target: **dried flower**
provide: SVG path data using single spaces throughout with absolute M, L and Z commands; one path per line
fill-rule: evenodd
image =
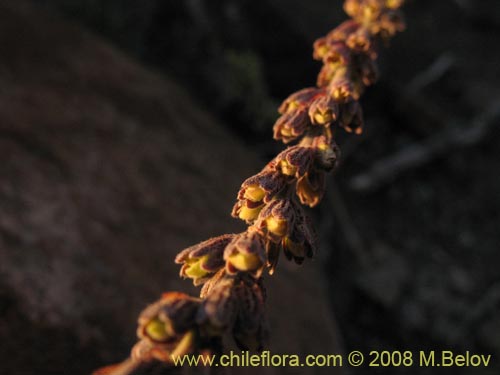
M 205 298 L 209 296 L 220 281 L 227 275 L 225 269 L 226 268 L 224 268 L 220 270 L 206 282 L 203 285 L 200 292 L 200 298 Z
M 311 258 L 315 252 L 316 247 L 315 242 L 315 238 L 309 218 L 305 214 L 299 206 L 296 211 L 296 222 L 293 228 L 293 230 L 290 236 L 283 239 L 282 245 L 285 256 L 290 260 L 293 259 L 297 264 L 301 264 L 306 257 Z
M 277 244 L 271 241 L 267 241 L 266 246 L 267 262 L 266 267 L 269 268 L 269 273 L 271 276 L 274 272 L 277 266 L 281 250 L 281 244 Z
M 261 351 L 264 347 L 268 339 L 268 328 L 264 310 L 266 295 L 265 290 L 261 279 L 255 280 L 242 278 L 235 288 L 235 298 L 237 302 L 238 310 L 233 330 L 233 336 L 238 347 L 243 350 L 250 350 Z
M 364 86 L 369 86 L 373 84 L 377 81 L 378 77 L 378 69 L 372 57 L 363 53 L 362 55 L 357 56 L 357 68 L 356 73 L 358 77 L 356 77 L 358 81 L 361 81 Z
M 228 243 L 236 236 L 232 234 L 227 234 L 210 239 L 188 248 L 179 253 L 175 258 L 175 262 L 182 265 L 180 272 L 180 276 L 186 278 L 192 278 L 195 286 L 202 284 L 207 281 L 210 277 L 224 266 L 223 252 Z
M 207 295 L 203 302 L 201 307 L 198 311 L 196 319 L 197 323 L 203 327 L 211 335 L 219 335 L 232 325 L 236 311 L 236 303 L 233 290 L 235 278 L 221 277 L 212 288 L 211 292 Z
M 361 105 L 356 101 L 350 101 L 341 108 L 339 126 L 343 128 L 348 132 L 353 132 L 356 134 L 361 134 L 363 129 L 363 114 Z

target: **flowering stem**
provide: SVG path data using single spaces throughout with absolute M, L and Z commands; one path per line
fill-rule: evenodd
M 262 171 L 244 181 L 239 191 L 232 215 L 247 222 L 248 228 L 244 233 L 223 235 L 205 241 L 184 250 L 176 256 L 176 262 L 181 264 L 180 276 L 192 279 L 195 285 L 203 285 L 199 298 L 176 292 L 165 293 L 161 299 L 146 308 L 139 317 L 138 340 L 132 351 L 131 358 L 121 364 L 96 371 L 95 375 L 123 375 L 132 373 L 139 364 L 155 361 L 171 364 L 176 357 L 186 354 L 208 355 L 222 352 L 222 337 L 229 333 L 242 350 L 261 350 L 267 346 L 268 331 L 264 310 L 266 294 L 261 275 L 267 269 L 271 275 L 275 270 L 281 254 L 299 264 L 315 253 L 315 234 L 301 205 L 313 207 L 320 203 L 325 191 L 325 176 L 336 167 L 340 153 L 333 136 L 339 127 L 349 133 L 361 134 L 363 125 L 363 115 L 359 100 L 365 89 L 377 80 L 377 47 L 380 42 L 386 42 L 404 27 L 400 10 L 403 0 L 345 0 L 344 9 L 351 18 L 314 43 L 314 58 L 324 62 L 315 87 L 303 89 L 289 96 L 279 108 L 280 116 L 274 126 L 274 138 L 287 144 L 295 142 L 267 164 Z

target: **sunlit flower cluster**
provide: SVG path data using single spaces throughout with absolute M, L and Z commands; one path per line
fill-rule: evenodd
M 274 126 L 274 138 L 286 144 L 294 143 L 274 158 L 258 173 L 243 181 L 231 214 L 249 224 L 247 230 L 237 234 L 227 234 L 207 240 L 184 250 L 177 255 L 176 262 L 181 265 L 180 276 L 192 279 L 195 286 L 202 285 L 200 298 L 194 298 L 181 293 L 166 293 L 161 299 L 144 310 L 139 319 L 138 342 L 132 352 L 132 360 L 139 363 L 155 360 L 170 364 L 173 356 L 189 353 L 212 354 L 222 351 L 222 337 L 229 333 L 241 349 L 260 350 L 265 347 L 268 333 L 264 310 L 266 295 L 262 280 L 263 271 L 267 269 L 272 274 L 276 269 L 280 255 L 299 264 L 315 253 L 315 238 L 311 223 L 302 206 L 314 207 L 321 201 L 325 191 L 326 175 L 336 167 L 341 153 L 334 140 L 337 129 L 360 134 L 363 128 L 363 114 L 359 99 L 365 89 L 376 81 L 378 73 L 376 64 L 378 45 L 405 28 L 399 8 L 403 0 L 345 0 L 344 9 L 351 18 L 314 43 L 313 57 L 323 63 L 315 87 L 303 89 L 289 96 L 279 107 L 279 117 Z

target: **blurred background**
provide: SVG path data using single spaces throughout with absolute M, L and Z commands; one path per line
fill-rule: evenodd
M 178 278 L 173 258 L 180 249 L 212 236 L 244 228 L 228 216 L 238 186 L 283 147 L 272 140 L 272 128 L 280 102 L 295 90 L 314 85 L 320 64 L 312 60 L 312 42 L 346 18 L 340 0 L 295 1 L 205 0 L 160 1 L 112 0 L 1 0 L 0 5 L 0 197 L 0 338 L 0 367 L 3 373 L 84 374 L 99 366 L 122 359 L 134 341 L 135 315 L 164 290 L 194 291 Z M 492 0 L 418 0 L 404 6 L 408 28 L 379 53 L 380 81 L 362 97 L 366 123 L 364 135 L 339 137 L 343 158 L 320 209 L 312 211 L 320 243 L 318 258 L 297 269 L 284 262 L 271 283 L 269 302 L 275 349 L 282 352 L 319 353 L 356 350 L 451 350 L 493 354 L 494 367 L 451 369 L 452 374 L 498 374 L 500 353 L 500 172 L 500 49 L 500 2 Z M 349 374 L 403 373 L 400 369 L 373 370 L 362 366 Z M 433 374 L 439 371 L 414 367 L 404 369 L 405 374 Z

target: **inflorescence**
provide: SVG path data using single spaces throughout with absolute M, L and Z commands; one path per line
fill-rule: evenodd
M 264 310 L 266 294 L 261 275 L 266 269 L 271 274 L 275 271 L 281 252 L 288 259 L 300 264 L 315 253 L 315 238 L 311 224 L 301 205 L 313 207 L 320 202 L 325 191 L 325 176 L 336 167 L 341 152 L 333 139 L 337 128 L 359 135 L 363 128 L 363 115 L 359 100 L 366 87 L 376 82 L 378 74 L 376 62 L 378 45 L 387 41 L 405 27 L 400 10 L 403 0 L 345 0 L 344 9 L 351 18 L 315 42 L 313 57 L 323 63 L 316 86 L 298 91 L 287 98 L 279 108 L 280 116 L 274 126 L 274 138 L 286 144 L 293 143 L 265 166 L 262 171 L 244 181 L 238 193 L 232 215 L 248 223 L 247 231 L 237 234 L 227 234 L 199 243 L 180 252 L 174 261 L 181 265 L 180 277 L 192 279 L 195 286 L 202 285 L 199 299 L 176 291 L 165 293 L 162 298 L 148 307 L 140 314 L 137 333 L 139 340 L 132 350 L 126 367 L 132 369 L 137 366 L 154 360 L 170 365 L 173 357 L 185 354 L 216 354 L 222 351 L 222 337 L 230 333 L 241 350 L 263 350 L 269 335 Z M 117 365 L 98 370 L 99 374 L 125 373 L 123 366 Z

